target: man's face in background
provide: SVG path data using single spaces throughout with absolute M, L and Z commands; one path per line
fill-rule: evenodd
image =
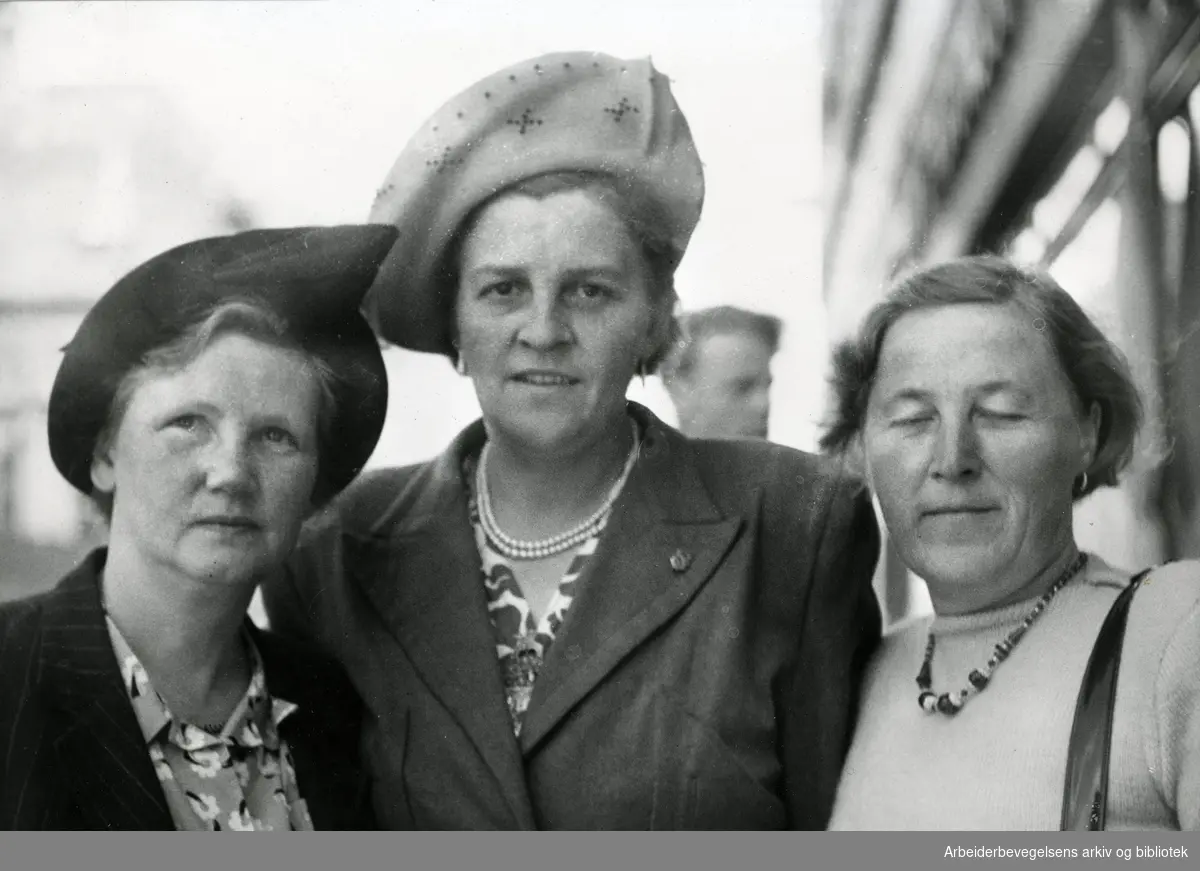
M 687 372 L 678 374 L 672 381 L 669 390 L 677 410 L 681 432 L 689 436 L 703 438 L 767 438 L 770 404 L 769 393 L 772 381 L 770 369 L 773 349 L 762 337 L 751 331 L 738 330 L 711 334 L 699 339 L 694 351 L 693 365 Z

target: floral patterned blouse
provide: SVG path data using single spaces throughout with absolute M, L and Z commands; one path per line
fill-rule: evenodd
M 470 517 L 482 565 L 482 573 L 496 645 L 496 651 L 502 670 L 508 707 L 515 736 L 519 737 L 524 715 L 529 706 L 533 688 L 547 651 L 554 640 L 577 593 L 576 585 L 599 543 L 607 518 L 602 523 L 597 533 L 577 546 L 572 560 L 540 621 L 535 620 L 508 561 L 495 547 L 487 536 L 480 521 L 476 498 L 472 487 L 469 503 Z M 465 479 L 473 483 L 476 459 L 472 458 L 464 466 Z
M 269 696 L 261 656 L 248 636 L 246 640 L 252 658 L 253 670 L 248 689 L 223 728 L 201 727 L 175 719 L 163 698 L 153 689 L 146 671 L 110 617 L 106 621 L 124 683 L 177 830 L 202 831 L 311 831 L 313 827 L 305 802 L 299 795 L 290 751 L 278 733 L 278 724 L 297 709 L 295 704 Z

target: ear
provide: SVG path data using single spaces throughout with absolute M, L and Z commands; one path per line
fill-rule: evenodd
M 861 475 L 869 490 L 874 492 L 873 473 L 865 449 L 861 428 L 850 440 L 845 449 L 845 461 L 849 467 Z
M 94 487 L 100 492 L 110 494 L 114 491 L 115 484 L 115 470 L 111 459 L 107 451 L 98 451 L 93 457 L 90 472 L 90 476 Z
M 652 303 L 651 316 L 645 336 L 645 343 L 640 355 L 642 360 L 658 357 L 666 357 L 675 350 L 666 346 L 678 337 L 676 313 L 680 308 L 680 302 L 677 294 L 672 288 L 669 293 L 664 294 Z
M 1095 461 L 1099 446 L 1099 433 L 1102 420 L 1102 411 L 1098 402 L 1092 401 L 1086 415 L 1081 421 L 1080 436 L 1081 458 L 1082 466 L 1080 474 L 1087 471 Z

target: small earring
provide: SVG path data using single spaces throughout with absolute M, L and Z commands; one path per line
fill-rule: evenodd
M 464 377 L 467 373 L 467 368 L 464 357 L 460 352 L 456 352 L 454 364 L 456 373 Z
M 1078 488 L 1078 492 L 1081 496 L 1087 490 L 1088 478 L 1087 472 L 1086 471 L 1082 473 L 1080 482 Z
M 644 360 L 639 360 L 637 364 L 637 369 L 636 371 L 638 376 L 641 380 L 643 386 L 645 386 L 645 380 L 648 374 L 647 369 L 648 368 Z

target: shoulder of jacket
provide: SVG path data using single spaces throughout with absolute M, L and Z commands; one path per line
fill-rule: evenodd
M 365 529 L 374 524 L 385 510 L 403 496 L 406 489 L 429 469 L 430 462 L 400 467 L 388 467 L 365 471 L 328 505 L 321 509 L 309 520 L 308 525 L 314 529 L 337 526 L 349 531 Z
M 831 531 L 836 544 L 841 534 L 851 529 L 861 509 L 858 501 L 867 491 L 839 460 L 765 442 L 699 442 L 699 466 L 709 488 L 720 505 L 747 507 L 749 498 L 757 502 L 768 546 L 790 553 L 806 552 Z
M 0 603 L 0 636 L 35 624 L 40 618 L 44 603 L 48 593 L 43 592 L 38 594 Z
M 42 616 L 45 594 L 39 594 L 35 596 L 0 604 L 0 708 L 7 707 L 6 699 L 11 701 L 14 690 L 24 697 L 30 689 L 25 683 L 29 668 L 35 668 L 34 659 L 40 656 L 41 644 Z
M 848 477 L 842 462 L 832 458 L 764 441 L 722 441 L 692 440 L 698 463 L 707 470 L 721 477 L 744 483 L 749 480 L 769 488 L 793 489 L 797 487 L 831 487 Z

